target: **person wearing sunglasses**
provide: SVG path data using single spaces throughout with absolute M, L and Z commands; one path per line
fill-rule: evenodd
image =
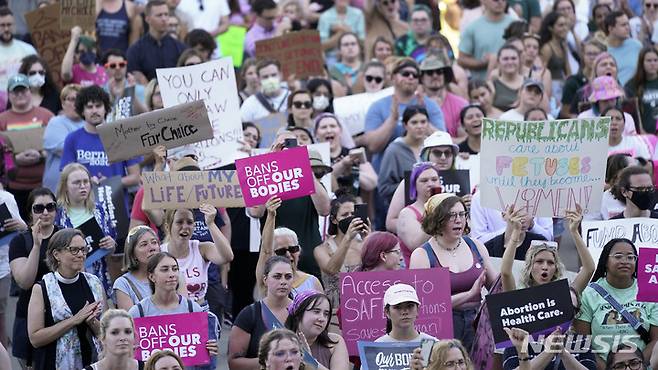
M 653 46 L 653 36 L 654 30 L 658 24 L 658 2 L 654 0 L 642 0 L 643 10 L 640 15 L 634 17 L 629 20 L 629 24 L 632 37 L 638 40 L 645 46 Z
M 617 347 L 617 351 L 609 353 L 606 364 L 605 370 L 645 370 L 656 367 L 656 361 L 651 361 L 651 367 L 648 367 L 644 359 L 641 351 L 637 348 L 627 344 L 622 343 Z
M 656 197 L 656 192 L 652 177 L 648 170 L 640 166 L 631 166 L 624 169 L 619 173 L 616 183 L 611 190 L 611 192 L 614 198 L 625 203 L 625 208 L 623 212 L 609 219 L 618 219 L 640 217 L 658 218 L 658 212 L 654 208 L 658 199 Z
M 90 250 L 81 231 L 67 228 L 56 232 L 50 239 L 46 252 L 46 262 L 52 272 L 47 273 L 32 289 L 27 322 L 29 340 L 36 349 L 32 368 L 36 370 L 80 369 L 97 361 L 101 352 L 101 344 L 98 338 L 100 331 L 99 317 L 107 308 L 103 285 L 96 275 L 83 272 L 85 261 Z
M 617 339 L 621 336 L 626 339 L 622 341 L 635 346 L 642 352 L 644 361 L 649 361 L 656 342 L 658 338 L 658 307 L 657 303 L 641 302 L 637 300 L 638 285 L 637 278 L 638 252 L 633 242 L 623 238 L 616 238 L 607 242 L 603 247 L 594 274 L 588 287 L 583 291 L 581 308 L 574 321 L 574 328 L 578 334 L 592 336 L 592 350 L 597 353 L 598 368 L 604 368 L 608 356 L 607 352 L 619 343 Z
M 46 252 L 51 236 L 61 228 L 54 223 L 57 207 L 55 195 L 48 188 L 37 188 L 30 192 L 27 203 L 30 210 L 28 221 L 30 225 L 29 229 L 21 232 L 12 239 L 9 245 L 9 263 L 11 271 L 11 275 L 19 287 L 18 301 L 16 305 L 15 319 L 12 334 L 12 353 L 24 367 L 32 364 L 34 349 L 29 341 L 27 334 L 27 325 L 28 305 L 34 283 L 41 280 L 44 275 L 50 271 L 46 263 Z M 5 202 L 12 213 L 11 202 Z
M 363 87 L 366 93 L 374 93 L 380 91 L 385 87 L 386 83 L 386 67 L 383 63 L 376 60 L 373 60 L 367 63 L 366 63 L 363 69 L 363 73 L 361 75 L 361 81 L 359 82 Z
M 127 73 L 127 60 L 124 52 L 117 49 L 109 49 L 103 55 L 102 62 L 108 77 L 108 81 L 103 87 L 105 91 L 109 94 L 112 107 L 108 115 L 107 121 L 110 122 L 131 117 L 147 111 L 145 104 L 145 87 L 137 82 L 133 75 Z
M 83 86 L 96 85 L 103 86 L 107 81 L 108 77 L 103 66 L 97 63 L 97 47 L 96 42 L 92 37 L 82 35 L 82 29 L 78 26 L 74 26 L 71 30 L 71 38 L 63 58 L 60 71 L 62 79 L 65 83 L 75 83 Z
M 288 115 L 287 122 L 290 127 L 296 127 L 313 128 L 313 123 L 312 117 L 313 111 L 313 99 L 311 93 L 307 90 L 301 89 L 293 92 L 288 96 Z

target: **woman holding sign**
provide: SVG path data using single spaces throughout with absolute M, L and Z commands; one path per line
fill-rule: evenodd
M 127 311 L 115 309 L 110 309 L 103 314 L 100 321 L 100 340 L 103 347 L 102 360 L 84 368 L 84 370 L 109 370 L 113 369 L 140 370 L 144 369 L 144 363 L 134 358 L 135 334 L 135 329 L 133 319 Z
M 116 230 L 101 204 L 95 201 L 90 174 L 86 167 L 77 163 L 70 163 L 62 169 L 57 190 L 58 211 L 55 223 L 62 228 L 74 228 L 82 230 L 87 236 L 87 240 L 98 236 L 90 235 L 90 230 L 99 230 L 104 236 L 98 240 L 94 240 L 90 243 L 110 254 L 115 248 Z M 101 279 L 106 295 L 111 294 L 111 278 L 108 271 L 106 262 L 104 258 L 100 258 L 86 269 Z

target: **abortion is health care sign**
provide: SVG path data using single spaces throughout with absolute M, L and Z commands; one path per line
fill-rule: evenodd
M 208 364 L 210 359 L 206 344 L 208 340 L 208 314 L 204 312 L 188 313 L 134 318 L 138 347 L 136 351 L 136 359 L 145 361 L 155 352 L 166 349 L 174 352 L 182 359 L 185 366 L 190 366 Z
M 604 117 L 581 119 L 518 122 L 502 120 L 483 119 L 482 148 L 480 159 L 480 192 L 483 206 L 495 209 L 502 210 L 511 205 L 524 209 L 531 215 L 541 217 L 564 217 L 566 209 L 575 209 L 578 203 L 585 214 L 598 211 L 602 197 L 606 164 L 610 118 Z
M 302 197 L 315 193 L 315 187 L 314 176 L 311 168 L 307 147 L 295 147 L 278 152 L 274 152 L 237 160 L 235 163 L 239 181 L 246 207 L 251 207 L 264 204 L 273 196 L 277 196 L 284 200 Z
M 637 300 L 641 302 L 658 302 L 658 248 L 641 247 L 639 250 L 639 255 L 637 273 L 638 289 Z

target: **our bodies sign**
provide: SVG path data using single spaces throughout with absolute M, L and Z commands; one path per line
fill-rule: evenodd
M 137 116 L 101 125 L 97 128 L 99 135 L 109 159 L 112 163 L 130 159 L 139 155 L 145 154 L 158 145 L 163 145 L 168 149 L 213 138 L 213 130 L 208 118 L 203 101 L 194 101 L 169 108 L 161 109 L 141 114 Z
M 204 169 L 210 169 L 232 163 L 240 155 L 238 149 L 242 146 L 237 142 L 243 138 L 239 110 L 239 105 L 234 68 L 230 56 L 201 64 L 184 67 L 160 69 L 156 70 L 163 102 L 166 108 L 189 102 L 200 100 L 204 101 L 213 130 L 214 138 L 193 144 L 199 159 L 199 165 Z
M 419 315 L 416 321 L 416 329 L 440 339 L 453 338 L 453 332 L 451 298 L 449 282 L 449 270 L 442 268 L 388 271 L 374 272 L 375 271 L 344 273 L 340 273 L 340 295 L 341 325 L 349 353 L 354 356 L 358 355 L 357 341 L 373 341 L 386 333 L 386 318 L 384 312 L 383 297 L 387 288 L 397 283 L 405 283 L 414 287 L 420 300 Z
M 182 359 L 185 366 L 190 366 L 208 364 L 210 360 L 209 353 L 205 347 L 208 340 L 208 314 L 204 312 L 188 313 L 134 318 L 138 348 L 136 350 L 136 359 L 145 361 L 157 351 L 170 350 L 174 352 Z
M 544 217 L 563 217 L 566 209 L 575 209 L 577 203 L 583 207 L 584 213 L 598 210 L 601 203 L 607 154 L 610 117 L 600 117 L 584 119 L 518 122 L 483 118 L 482 147 L 480 158 L 481 175 L 480 188 L 482 195 L 482 206 L 502 210 L 511 205 L 525 209 L 530 215 Z
M 219 207 L 244 207 L 243 195 L 235 171 L 231 170 L 217 170 L 213 171 L 181 171 L 159 172 L 143 172 L 142 179 L 144 190 L 143 209 L 167 209 L 190 208 L 199 208 L 200 204 L 206 203 Z
M 413 355 L 413 351 L 420 346 L 420 342 L 370 342 L 358 341 L 359 356 L 361 361 L 361 369 L 366 370 L 378 370 L 382 369 L 393 370 L 405 370 L 410 368 L 410 362 Z
M 615 219 L 603 221 L 582 221 L 582 236 L 594 261 L 598 261 L 600 255 L 603 248 L 608 241 L 617 238 L 625 238 L 630 240 L 637 246 L 643 246 L 654 247 L 658 246 L 658 219 L 646 218 Z
M 266 203 L 272 196 L 279 196 L 282 200 L 298 198 L 315 193 L 314 176 L 310 166 L 307 147 L 297 147 L 277 152 L 269 153 L 236 160 L 236 170 L 246 206 L 250 207 Z
M 643 302 L 658 302 L 658 248 L 640 248 L 639 251 L 637 274 L 638 287 L 637 300 Z

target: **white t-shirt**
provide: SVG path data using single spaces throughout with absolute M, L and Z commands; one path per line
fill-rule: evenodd
M 37 54 L 35 48 L 31 45 L 19 40 L 14 39 L 9 46 L 0 43 L 0 91 L 6 91 L 7 87 L 8 79 L 12 76 L 18 73 L 21 61 L 25 56 Z
M 652 159 L 649 149 L 641 137 L 633 135 L 634 136 L 622 136 L 621 142 L 617 145 L 613 146 L 609 146 L 608 151 L 608 156 L 614 154 L 623 153 L 627 153 L 634 157 L 641 157 L 647 159 L 647 160 Z
M 258 119 L 263 118 L 271 114 L 257 98 L 256 93 L 245 100 L 240 108 L 241 118 L 242 122 L 253 122 Z M 267 99 L 275 110 L 284 113 L 287 111 L 287 100 L 289 93 L 289 89 L 282 88 L 282 91 L 280 95 L 276 97 L 267 97 Z
M 230 15 L 230 9 L 226 0 L 182 0 L 175 10 L 185 13 L 189 22 L 190 20 L 192 24 L 187 24 L 188 30 L 197 29 L 203 29 L 209 32 L 211 32 L 217 29 L 220 23 L 221 17 Z
M 524 115 L 523 115 L 515 109 L 510 109 L 502 114 L 499 118 L 501 120 L 519 121 L 523 121 L 524 119 Z M 552 115 L 548 114 L 548 119 L 550 120 L 554 119 Z
M 375 342 L 396 342 L 400 343 L 403 342 L 407 343 L 420 342 L 424 339 L 428 339 L 436 341 L 439 341 L 434 337 L 432 336 L 422 332 L 420 332 L 417 337 L 410 340 L 397 340 L 393 338 L 388 334 L 386 334 L 376 339 Z

